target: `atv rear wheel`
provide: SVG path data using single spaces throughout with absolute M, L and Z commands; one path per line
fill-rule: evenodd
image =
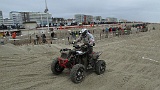
M 77 64 L 72 67 L 70 75 L 72 82 L 77 83 L 79 83 L 83 81 L 85 77 L 85 69 L 84 65 L 80 64 Z
M 64 69 L 64 67 L 61 67 L 59 64 L 58 59 L 54 59 L 52 62 L 51 67 L 52 73 L 57 75 L 61 74 Z
M 98 60 L 96 64 L 95 70 L 96 74 L 98 74 L 99 75 L 104 73 L 105 72 L 106 64 L 104 60 Z

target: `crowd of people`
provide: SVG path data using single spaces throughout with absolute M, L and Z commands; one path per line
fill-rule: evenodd
M 115 27 L 117 26 L 113 27 L 107 27 L 101 31 L 104 33 L 106 33 L 106 36 L 107 38 L 109 33 L 113 33 L 113 36 L 126 35 L 128 35 L 132 33 L 131 27 L 132 28 L 136 28 L 136 33 L 142 31 L 140 32 L 144 32 L 148 30 L 146 27 L 146 24 L 139 24 L 135 25 L 130 26 L 132 25 L 129 26 L 126 26 L 126 25 L 123 27 L 117 27 L 119 26 Z
M 50 41 L 51 39 L 51 44 L 53 39 L 54 41 L 54 38 L 64 38 L 68 39 L 68 41 L 72 40 L 76 40 L 81 34 L 81 33 L 80 29 L 79 31 L 74 30 L 66 33 L 68 34 L 64 36 L 62 35 L 59 35 L 57 36 L 58 33 L 53 31 L 49 33 L 51 34 L 48 37 L 48 34 L 48 33 L 41 32 L 43 33 L 39 34 L 33 34 L 35 35 L 34 38 L 34 43 L 35 45 L 45 43 L 49 43 L 47 37 L 49 38 Z M 144 28 L 146 28 L 146 25 L 144 24 L 137 24 L 139 25 L 126 26 L 126 25 L 122 27 L 118 26 L 108 26 L 102 29 L 102 32 L 100 32 L 100 37 L 101 39 L 101 34 L 105 34 L 105 38 L 108 38 L 109 34 L 111 34 L 111 32 L 113 36 L 120 35 L 129 34 L 131 33 L 131 29 L 132 27 L 137 28 L 137 32 L 139 29 L 139 31 L 143 29 Z M 12 39 L 16 39 L 17 35 L 17 33 L 15 32 L 9 33 L 11 32 L 4 32 L 2 37 L 1 38 L 1 44 L 4 44 L 4 37 L 11 36 Z M 96 35 L 96 34 L 98 35 L 97 31 L 99 30 L 92 29 L 94 30 L 91 30 L 91 33 L 89 29 L 88 32 L 93 34 Z M 31 39 L 33 39 L 33 35 L 32 38 L 30 36 L 30 43 L 32 42 Z M 95 32 L 96 30 L 96 33 L 93 32 Z M 58 36 L 62 36 L 60 37 Z
M 11 36 L 13 38 L 11 39 L 16 39 L 17 34 L 15 33 L 17 32 L 8 33 L 10 32 L 4 32 L 2 33 L 1 34 L 1 45 L 4 45 L 4 39 L 7 37 Z M 15 43 L 15 40 L 14 41 Z
M 136 26 L 131 26 L 117 27 L 119 26 L 115 27 L 117 26 L 113 27 L 107 27 L 103 29 L 102 28 L 102 33 L 100 34 L 105 34 L 105 38 L 109 38 L 108 37 L 111 32 L 113 35 L 114 36 L 119 35 L 117 36 L 122 35 L 126 35 L 127 33 L 127 35 L 131 33 L 131 28 L 134 27 L 138 29 L 136 30 L 142 29 L 147 27 L 144 25 L 134 25 Z M 79 31 L 70 31 L 68 35 L 69 36 L 63 37 L 68 39 L 68 41 L 73 40 L 74 40 L 78 39 L 81 34 L 81 33 L 80 29 Z M 46 35 L 42 32 L 41 36 L 37 36 L 39 35 L 36 35 L 35 44 L 41 44 L 39 43 L 40 41 L 41 40 L 42 40 L 41 43 L 48 43 L 46 39 Z M 56 34 L 53 30 L 50 34 L 51 40 L 52 40 L 57 37 L 58 38 L 57 36 L 57 32 Z M 94 30 L 92 30 L 92 32 L 89 31 L 91 30 L 87 30 L 88 32 L 93 34 L 94 34 Z M 39 38 L 41 37 L 41 39 Z

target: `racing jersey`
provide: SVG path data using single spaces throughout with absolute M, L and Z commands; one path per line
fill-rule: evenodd
M 86 36 L 84 38 L 81 33 L 80 37 L 75 41 L 78 42 L 82 40 L 84 44 L 86 43 L 92 46 L 93 46 L 95 41 L 93 35 L 91 33 L 87 32 Z

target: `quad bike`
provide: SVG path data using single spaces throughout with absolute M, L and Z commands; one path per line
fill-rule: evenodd
M 118 36 L 119 36 L 119 30 L 116 30 L 115 35 Z
M 128 30 L 124 30 L 124 34 L 127 35 L 128 35 Z
M 131 30 L 124 30 L 124 35 L 130 35 L 131 34 Z
M 57 75 L 61 74 L 64 69 L 67 68 L 70 70 L 70 77 L 72 81 L 72 82 L 77 83 L 79 83 L 83 81 L 85 77 L 85 72 L 91 70 L 95 71 L 97 75 L 103 74 L 105 72 L 106 64 L 104 60 L 99 60 L 99 56 L 103 53 L 101 52 L 92 52 L 91 54 L 87 53 L 89 52 L 88 47 L 89 49 L 90 45 L 82 45 L 80 46 L 76 44 L 73 44 L 74 49 L 67 49 L 69 48 L 62 49 L 60 50 L 61 56 L 54 59 L 51 65 L 51 70 L 53 74 Z

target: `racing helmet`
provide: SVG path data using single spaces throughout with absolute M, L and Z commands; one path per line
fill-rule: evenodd
M 81 33 L 84 38 L 87 34 L 88 30 L 86 29 L 82 29 L 81 32 Z

